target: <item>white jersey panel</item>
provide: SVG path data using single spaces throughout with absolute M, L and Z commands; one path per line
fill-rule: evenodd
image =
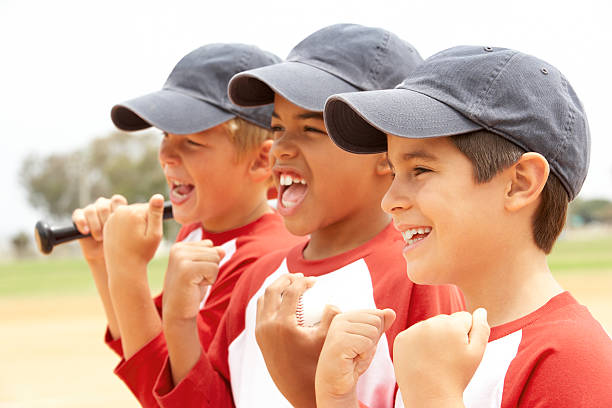
M 497 408 L 501 407 L 503 389 L 505 377 L 508 369 L 511 363 L 517 354 L 522 337 L 522 329 L 499 339 L 492 341 L 488 343 L 482 360 L 470 382 L 463 393 L 463 399 L 466 408 Z M 395 408 L 404 408 L 400 390 L 398 391 L 396 399 Z
M 228 359 L 233 396 L 236 407 L 264 406 L 269 407 L 292 407 L 278 390 L 268 373 L 264 360 L 255 338 L 255 328 L 257 300 L 269 285 L 282 275 L 289 272 L 285 260 L 280 267 L 266 279 L 255 295 L 250 300 L 246 308 L 245 321 L 245 329 L 229 346 Z M 328 274 L 316 277 L 316 283 L 309 291 L 318 292 L 318 296 L 309 298 L 333 304 L 344 311 L 376 308 L 371 277 L 367 265 L 362 258 L 354 262 Z M 392 363 L 386 338 L 383 334 L 371 365 L 359 380 L 357 390 L 360 401 L 372 408 L 392 405 L 395 381 Z M 322 305 L 311 305 L 320 309 Z
M 522 337 L 522 330 L 520 330 L 488 343 L 482 360 L 470 382 L 464 392 L 463 397 L 466 408 L 497 408 L 501 407 L 505 376 L 512 361 L 516 357 Z
M 286 265 L 285 259 L 276 272 L 269 276 L 264 282 L 262 286 L 250 300 L 245 311 L 245 328 L 228 347 L 228 362 L 230 371 L 231 385 L 234 402 L 236 407 L 254 407 L 258 406 L 275 407 L 291 407 L 291 405 L 277 389 L 267 370 L 264 360 L 255 338 L 255 331 L 257 300 L 264 292 L 266 287 L 280 276 L 289 272 Z

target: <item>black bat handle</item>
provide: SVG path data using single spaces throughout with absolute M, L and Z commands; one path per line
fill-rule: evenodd
M 74 240 L 90 236 L 90 234 L 81 234 L 74 224 L 66 227 L 52 227 L 40 219 L 35 226 L 35 236 L 39 250 L 44 254 L 48 254 L 52 252 L 54 246 Z M 163 219 L 169 219 L 173 218 L 172 205 L 170 201 L 164 202 Z

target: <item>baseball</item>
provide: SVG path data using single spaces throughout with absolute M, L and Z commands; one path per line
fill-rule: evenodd
M 299 297 L 296 314 L 298 325 L 304 327 L 313 327 L 319 324 L 321 321 L 326 305 L 335 305 L 333 292 L 326 291 L 323 285 L 317 286 L 316 284 L 305 292 Z

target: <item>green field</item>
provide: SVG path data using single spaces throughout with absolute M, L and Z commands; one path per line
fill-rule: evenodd
M 558 242 L 555 247 L 549 258 L 549 265 L 553 273 L 596 273 L 603 272 L 612 273 L 612 236 L 606 236 L 602 237 L 585 239 L 563 239 Z
M 95 287 L 89 273 L 88 267 L 84 260 L 79 258 L 56 258 L 51 256 L 43 258 L 0 263 L 0 297 L 18 296 L 65 295 L 80 295 L 90 293 L 95 293 Z M 149 266 L 149 272 L 151 288 L 155 293 L 161 289 L 163 281 L 163 276 L 167 262 L 167 257 L 160 257 L 153 260 Z
M 0 263 L 0 297 L 39 295 L 66 295 L 95 293 L 95 289 L 86 264 L 81 258 L 57 258 L 51 256 L 43 258 Z M 579 274 L 584 275 L 604 273 L 612 273 L 612 236 L 605 236 L 588 239 L 563 239 L 559 241 L 549 259 L 549 264 L 553 272 L 560 275 L 571 274 Z M 167 257 L 160 257 L 153 260 L 149 268 L 150 280 L 153 292 L 157 292 L 161 289 L 165 267 L 167 263 Z

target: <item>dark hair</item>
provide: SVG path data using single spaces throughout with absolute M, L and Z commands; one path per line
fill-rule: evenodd
M 485 183 L 489 181 L 497 174 L 518 161 L 526 151 L 504 138 L 488 131 L 481 130 L 475 132 L 452 136 L 451 139 L 455 145 L 473 164 L 475 181 L 479 183 Z M 538 247 L 548 254 L 551 250 L 556 240 L 564 227 L 569 203 L 569 196 L 557 177 L 551 173 L 541 194 L 541 201 L 533 216 L 532 224 L 534 241 Z

